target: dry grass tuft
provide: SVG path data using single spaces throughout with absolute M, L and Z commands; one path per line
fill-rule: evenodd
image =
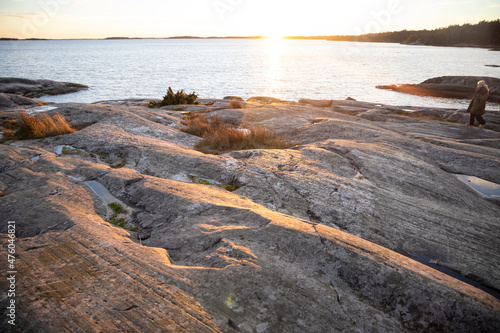
M 0 125 L 0 130 L 2 133 L 2 137 L 0 140 L 0 142 L 2 142 L 14 137 L 15 131 L 18 127 L 19 129 L 19 124 L 17 120 L 13 119 L 4 119 Z
M 204 153 L 211 154 L 220 154 L 236 150 L 259 149 L 287 149 L 297 144 L 282 138 L 278 137 L 274 131 L 269 130 L 261 126 L 247 127 L 245 131 L 234 127 L 234 125 L 224 123 L 220 117 L 215 116 L 209 121 L 204 114 L 193 114 L 186 117 L 182 123 L 187 128 L 181 129 L 185 132 L 202 137 L 203 139 L 195 145 L 195 149 Z
M 51 118 L 48 114 L 35 115 L 31 116 L 24 112 L 19 113 L 20 123 L 19 136 L 25 138 L 37 138 L 68 134 L 76 131 L 66 120 L 63 116 L 56 112 Z
M 185 132 L 196 136 L 203 137 L 206 133 L 216 131 L 223 127 L 227 126 L 222 120 L 219 116 L 215 115 L 209 121 L 205 114 L 197 113 L 193 113 L 184 117 L 181 124 L 187 127 L 180 129 Z
M 244 108 L 243 106 L 239 101 L 235 100 L 231 100 L 231 101 L 228 106 L 228 109 L 240 109 Z

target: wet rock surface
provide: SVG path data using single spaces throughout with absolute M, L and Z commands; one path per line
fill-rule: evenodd
M 457 178 L 456 174 L 474 176 L 500 185 L 500 119 L 497 113 L 487 112 L 488 128 L 465 127 L 466 110 L 407 108 L 352 101 L 303 101 L 296 103 L 260 97 L 247 101 L 244 109 L 228 109 L 230 100 L 215 100 L 212 106 L 185 106 L 182 111 L 145 108 L 147 101 L 133 100 L 89 104 L 63 103 L 46 113 L 58 112 L 70 119 L 80 130 L 72 134 L 44 139 L 10 142 L 0 145 L 0 197 L 1 233 L 7 232 L 6 221 L 17 221 L 18 299 L 24 303 L 18 313 L 18 327 L 26 331 L 54 332 L 63 329 L 74 331 L 298 332 L 497 332 L 500 328 L 500 301 L 490 294 L 408 258 L 426 257 L 493 290 L 500 290 L 500 206 L 497 200 L 486 198 Z M 199 138 L 180 131 L 180 119 L 193 108 L 243 125 L 263 125 L 302 144 L 291 149 L 237 151 L 219 155 L 206 155 L 192 149 Z M 89 180 L 97 182 L 132 210 L 127 229 L 111 226 L 107 209 L 101 198 L 86 184 Z M 239 184 L 233 193 L 214 186 L 192 183 L 195 178 L 218 184 Z M 70 146 L 74 149 L 59 153 L 60 146 Z M 3 112 L 2 118 L 14 117 L 14 113 Z M 5 236 L 1 254 L 6 256 Z
M 500 102 L 500 79 L 496 78 L 488 77 L 460 76 L 445 76 L 429 79 L 418 84 L 403 84 L 381 85 L 376 88 L 393 90 L 406 93 L 417 95 L 449 98 L 470 99 L 473 97 L 478 81 L 483 80 L 486 82 L 490 89 L 490 95 L 488 100 L 496 102 Z

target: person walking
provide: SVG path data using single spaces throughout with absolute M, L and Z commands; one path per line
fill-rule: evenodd
M 479 127 L 483 127 L 486 122 L 482 117 L 485 113 L 486 101 L 489 95 L 489 89 L 485 81 L 483 79 L 477 83 L 477 87 L 475 93 L 467 110 L 468 113 L 470 113 L 469 123 L 466 125 L 473 126 L 476 120 L 480 123 Z

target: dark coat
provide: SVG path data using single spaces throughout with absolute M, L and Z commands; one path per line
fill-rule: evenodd
M 483 87 L 476 89 L 476 91 L 468 108 L 467 112 L 468 112 L 474 115 L 484 115 L 485 113 L 486 101 L 488 97 L 489 93 L 489 89 L 488 88 L 483 86 Z

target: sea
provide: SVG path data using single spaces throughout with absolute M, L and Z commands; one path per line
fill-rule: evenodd
M 51 102 L 80 102 L 89 103 L 108 100 L 119 100 L 132 98 L 151 99 L 161 99 L 169 86 L 175 91 L 182 89 L 188 93 L 195 92 L 202 98 L 222 98 L 226 96 L 239 96 L 246 99 L 252 96 L 269 96 L 295 102 L 302 98 L 343 100 L 349 97 L 358 100 L 400 106 L 417 106 L 465 109 L 470 101 L 442 98 L 423 97 L 375 88 L 379 85 L 396 84 L 416 84 L 430 78 L 441 76 L 479 76 L 500 77 L 500 58 L 500 53 L 483 48 L 442 47 L 385 43 L 338 42 L 319 40 L 216 39 L 107 39 L 103 40 L 38 40 L 0 41 L 0 76 L 51 80 L 80 83 L 90 86 L 89 90 L 66 95 L 46 96 L 40 99 Z M 500 111 L 500 105 L 489 103 L 487 110 Z

